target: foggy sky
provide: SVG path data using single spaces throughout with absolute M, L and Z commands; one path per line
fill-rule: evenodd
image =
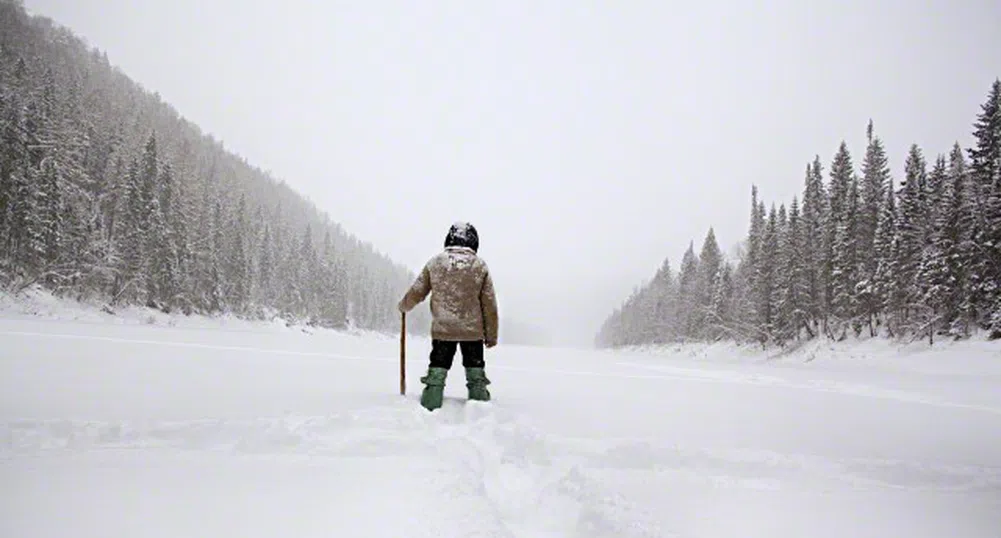
M 749 219 L 750 185 L 756 182 L 765 201 L 788 202 L 801 193 L 805 164 L 819 154 L 826 171 L 841 139 L 848 141 L 856 167 L 864 154 L 865 126 L 870 117 L 887 146 L 895 179 L 899 179 L 908 145 L 919 143 L 930 161 L 957 141 L 968 146 L 974 118 L 1001 66 L 1001 2 L 989 0 L 884 1 L 654 2 L 552 2 L 514 1 L 386 2 L 205 0 L 25 0 L 28 10 L 54 18 L 109 54 L 110 61 L 253 164 L 269 170 L 314 201 L 346 229 L 416 271 L 440 248 L 450 223 L 470 220 L 480 231 L 481 253 L 493 272 L 502 314 L 547 329 L 558 343 L 589 344 L 601 321 L 668 257 L 676 269 L 690 240 L 698 247 L 712 225 L 725 252 L 743 238 Z

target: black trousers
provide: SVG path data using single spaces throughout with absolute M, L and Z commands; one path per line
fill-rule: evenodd
M 484 357 L 484 341 L 454 341 L 432 340 L 432 349 L 430 355 L 430 367 L 439 368 L 443 368 L 447 370 L 451 368 L 457 348 L 461 348 L 463 368 L 482 368 L 485 366 Z

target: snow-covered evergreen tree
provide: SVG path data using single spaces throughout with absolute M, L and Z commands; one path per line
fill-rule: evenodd
M 710 228 L 704 240 L 698 259 L 698 275 L 696 279 L 694 292 L 695 296 L 695 308 L 692 321 L 691 337 L 708 336 L 710 321 L 715 316 L 711 310 L 716 289 L 722 271 L 723 259 L 716 239 L 714 230 Z
M 974 194 L 976 188 L 969 173 L 963 151 L 957 141 L 950 153 L 948 177 L 941 196 L 942 207 L 936 226 L 936 237 L 948 265 L 950 288 L 943 306 L 949 334 L 956 336 L 967 336 L 976 322 L 977 312 L 972 302 L 974 295 L 971 274 L 976 265 L 979 250 L 974 244 L 977 216 L 975 212 L 976 198 Z
M 803 224 L 803 252 L 807 275 L 807 288 L 806 311 L 815 332 L 819 331 L 826 318 L 826 296 L 827 280 L 824 265 L 826 248 L 824 231 L 827 225 L 829 209 L 827 194 L 823 181 L 823 172 L 819 156 L 815 156 L 814 161 L 808 165 L 804 189 L 802 216 Z
M 783 341 L 799 337 L 802 329 L 811 330 L 807 321 L 807 314 L 809 286 L 809 277 L 807 263 L 805 256 L 804 232 L 798 199 L 794 197 L 790 206 L 787 223 L 784 227 L 780 243 L 780 256 L 782 271 L 780 271 L 780 300 L 778 308 L 781 323 L 777 333 Z
M 926 195 L 927 181 L 926 164 L 921 149 L 916 145 L 912 145 L 905 164 L 905 178 L 904 183 L 898 194 L 897 256 L 895 277 L 897 281 L 895 286 L 900 295 L 898 302 L 903 309 L 901 320 L 905 322 L 909 321 L 920 293 L 916 280 L 924 247 L 926 243 Z
M 979 217 L 974 222 L 973 243 L 979 251 L 974 255 L 974 264 L 971 268 L 972 302 L 985 326 L 996 337 L 1001 338 L 1001 80 L 996 78 L 974 124 L 975 147 L 969 149 L 970 165 L 970 174 L 975 191 L 972 195 L 976 197 Z
M 734 288 L 731 265 L 724 261 L 713 282 L 711 300 L 709 305 L 706 326 L 704 334 L 705 338 L 711 341 L 715 341 L 725 336 L 729 336 L 730 328 L 733 324 L 732 303 Z
M 949 218 L 949 205 L 943 202 L 943 198 L 950 202 L 952 198 L 949 192 L 951 185 L 948 180 L 946 159 L 943 155 L 939 155 L 927 179 L 925 198 L 926 208 L 925 216 L 926 222 L 925 243 L 921 252 L 921 258 L 915 282 L 917 297 L 917 304 L 924 307 L 921 313 L 923 317 L 921 332 L 934 335 L 939 326 L 943 325 L 947 317 L 946 309 L 950 291 L 955 284 L 947 259 L 948 239 L 944 237 L 944 227 Z
M 249 265 L 247 250 L 247 237 L 250 232 L 247 218 L 246 195 L 241 195 L 234 215 L 228 227 L 230 233 L 226 248 L 226 280 L 229 285 L 227 302 L 237 312 L 244 312 L 250 298 Z
M 896 194 L 892 188 L 888 188 L 886 194 L 886 200 L 881 209 L 877 229 L 875 243 L 877 266 L 874 279 L 872 304 L 877 312 L 883 315 L 891 335 L 895 329 L 896 314 L 903 308 L 903 291 L 899 286 L 900 282 L 897 277 L 899 240 L 897 228 L 898 216 L 896 205 Z
M 209 282 L 208 308 L 214 312 L 222 312 L 228 308 L 226 291 L 228 284 L 226 277 L 224 254 L 226 250 L 225 232 L 223 212 L 221 203 L 217 201 L 213 210 L 211 243 L 207 259 Z
M 697 331 L 698 310 L 699 306 L 698 299 L 699 260 L 694 251 L 694 243 L 690 242 L 688 248 L 683 255 L 679 278 L 679 302 L 681 309 L 679 316 L 679 322 L 682 336 L 687 339 L 695 338 Z
M 876 299 L 875 279 L 879 260 L 879 252 L 876 246 L 881 210 L 886 199 L 886 192 L 892 183 L 887 156 L 881 139 L 873 133 L 873 123 L 870 119 L 867 129 L 867 149 L 862 165 L 858 218 L 858 236 L 856 240 L 859 269 L 857 290 L 858 314 L 861 321 L 868 325 L 871 336 L 875 333 L 875 320 L 879 313 L 879 303 Z
M 777 327 L 776 313 L 779 297 L 777 290 L 777 282 L 779 246 L 779 237 L 780 233 L 777 210 L 773 204 L 769 210 L 761 241 L 762 249 L 762 258 L 758 264 L 756 278 L 756 309 L 758 314 L 754 326 L 758 341 L 763 343 L 771 341 Z
M 678 284 L 668 259 L 666 257 L 650 284 L 650 292 L 653 298 L 653 320 L 654 342 L 663 343 L 675 340 L 679 333 L 678 315 L 679 311 L 679 295 Z
M 256 279 L 257 283 L 255 298 L 255 303 L 259 305 L 265 305 L 272 304 L 273 295 L 273 277 L 275 269 L 275 263 L 274 245 L 272 239 L 270 226 L 265 224 L 258 242 L 257 275 Z
M 851 157 L 846 143 L 842 141 L 832 163 L 830 174 L 829 203 L 828 218 L 825 224 L 825 262 L 823 271 L 826 288 L 825 312 L 844 322 L 850 315 L 851 288 L 854 271 L 850 265 L 854 260 L 845 260 L 854 256 L 847 250 L 853 248 L 851 242 L 855 238 L 848 238 L 852 207 L 851 192 L 854 175 Z

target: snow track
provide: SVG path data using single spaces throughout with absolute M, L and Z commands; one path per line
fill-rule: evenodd
M 464 506 L 468 521 L 451 520 L 452 530 L 467 529 L 470 536 L 583 537 L 613 536 L 648 537 L 676 535 L 663 528 L 656 515 L 615 491 L 615 481 L 632 473 L 643 473 L 640 481 L 655 484 L 769 493 L 783 490 L 803 494 L 830 488 L 868 493 L 923 492 L 938 495 L 984 495 L 996 497 L 1001 493 L 1001 467 L 927 464 L 896 460 L 860 459 L 830 460 L 813 456 L 746 450 L 719 451 L 654 444 L 641 440 L 590 441 L 549 436 L 495 405 L 452 399 L 433 415 L 416 409 L 413 401 L 366 411 L 324 416 L 286 416 L 245 420 L 129 421 L 12 420 L 0 426 L 0 475 L 9 474 L 13 462 L 45 461 L 61 454 L 79 458 L 94 454 L 147 453 L 161 462 L 210 453 L 235 461 L 317 464 L 351 461 L 360 468 L 380 467 L 382 461 L 404 461 L 403 472 L 426 481 L 423 495 L 437 503 Z
M 62 454 L 77 457 L 88 454 L 144 451 L 149 454 L 170 455 L 224 454 L 236 458 L 321 462 L 354 459 L 363 461 L 362 466 L 372 466 L 384 459 L 408 459 L 410 469 L 429 468 L 427 496 L 447 502 L 473 505 L 476 516 L 469 526 L 484 536 L 610 536 L 638 537 L 665 536 L 648 515 L 645 522 L 635 507 L 601 488 L 579 465 L 589 456 L 557 454 L 542 433 L 498 411 L 494 405 L 450 399 L 434 415 L 415 409 L 414 403 L 332 416 L 289 416 L 248 420 L 134 421 L 108 422 L 56 420 L 16 420 L 0 425 L 0 461 L 38 460 Z
M 683 472 L 706 482 L 741 481 L 753 488 L 774 489 L 778 484 L 799 481 L 840 481 L 860 489 L 901 489 L 946 492 L 1001 492 L 1001 467 L 960 465 L 930 465 L 907 461 L 864 458 L 837 460 L 753 450 L 714 451 L 653 444 L 644 440 L 594 441 L 550 437 L 504 413 L 491 404 L 448 399 L 442 409 L 432 415 L 412 408 L 414 403 L 341 415 L 321 416 L 289 416 L 248 420 L 134 421 L 109 422 L 58 420 L 15 420 L 0 424 L 0 462 L 24 457 L 88 451 L 143 450 L 208 451 L 235 455 L 258 455 L 327 458 L 350 457 L 424 457 L 477 477 L 470 481 L 491 498 L 501 514 L 537 510 L 537 499 L 549 485 L 588 470 L 643 469 L 659 472 Z
M 262 327 L 259 331 L 0 320 L 0 536 L 120 537 L 238 536 L 242 538 L 354 536 L 463 537 L 809 537 L 879 536 L 995 538 L 1001 525 L 1001 377 L 991 358 L 980 372 L 949 367 L 942 356 L 911 357 L 912 371 L 812 361 L 808 367 L 780 363 L 734 362 L 579 351 L 503 347 L 487 354 L 494 402 L 466 402 L 461 366 L 449 373 L 444 408 L 429 414 L 417 404 L 427 342 L 412 340 L 408 397 L 397 396 L 394 339 Z

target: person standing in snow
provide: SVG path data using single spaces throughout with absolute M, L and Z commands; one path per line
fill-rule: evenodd
M 432 348 L 427 376 L 421 378 L 421 382 L 426 385 L 421 395 L 421 405 L 430 411 L 441 407 L 446 377 L 452 365 L 457 348 L 461 349 L 469 400 L 489 401 L 491 396 L 486 387 L 490 382 L 485 374 L 484 347 L 491 348 L 497 344 L 498 332 L 498 318 L 496 297 L 490 273 L 486 263 L 478 255 L 479 240 L 477 230 L 470 223 L 461 222 L 451 225 L 444 242 L 444 251 L 430 258 L 398 306 L 401 312 L 409 312 L 430 294 Z

